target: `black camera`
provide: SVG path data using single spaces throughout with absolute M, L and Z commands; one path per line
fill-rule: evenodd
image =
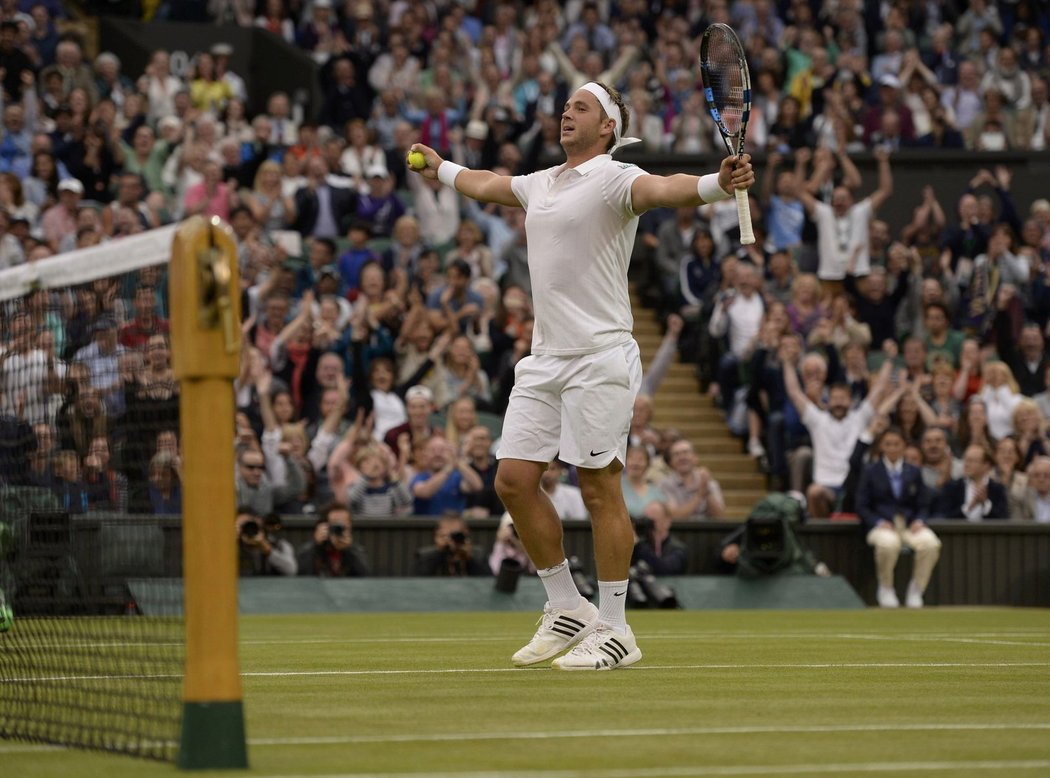
M 467 542 L 468 538 L 467 534 L 461 531 L 451 532 L 449 536 L 451 543 L 456 546 L 462 546 Z
M 248 538 L 253 538 L 257 536 L 261 530 L 261 526 L 259 522 L 253 519 L 242 523 L 240 532 L 243 537 Z
M 647 601 L 650 605 L 663 609 L 679 609 L 676 593 L 674 589 L 658 581 L 652 572 L 651 568 L 647 562 L 640 560 L 630 569 L 630 583 L 636 583 L 643 592 Z
M 329 535 L 333 537 L 341 537 L 345 535 L 348 528 L 344 525 L 340 524 L 329 524 Z
M 596 588 L 593 582 L 587 575 L 580 560 L 575 556 L 571 556 L 568 560 L 569 569 L 575 584 L 581 595 L 585 598 L 589 600 L 595 596 Z
M 652 519 L 646 516 L 643 516 L 632 519 L 636 534 L 640 537 L 646 537 L 653 532 L 655 525 Z

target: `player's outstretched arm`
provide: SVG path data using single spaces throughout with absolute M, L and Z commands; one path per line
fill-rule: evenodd
M 731 197 L 734 189 L 748 189 L 756 182 L 749 155 L 745 154 L 739 157 L 731 156 L 723 160 L 718 173 L 701 177 L 685 174 L 676 174 L 668 176 L 644 175 L 635 179 L 632 185 L 632 207 L 636 214 L 655 208 L 674 208 L 700 205 Z
M 522 207 L 511 187 L 511 177 L 498 175 L 490 171 L 461 168 L 451 181 L 442 181 L 450 185 L 454 180 L 454 188 L 459 192 L 473 199 L 486 203 L 490 202 L 512 207 Z M 409 161 L 407 165 L 409 170 L 431 180 L 439 179 L 438 169 L 445 160 L 434 150 L 422 144 L 416 143 L 410 148 L 409 157 L 419 152 L 423 157 L 426 167 L 418 168 Z

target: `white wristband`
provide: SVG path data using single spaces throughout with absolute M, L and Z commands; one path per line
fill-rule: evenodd
M 718 174 L 711 173 L 701 176 L 698 180 L 697 188 L 699 196 L 703 199 L 705 203 L 712 203 L 728 199 L 733 195 L 724 191 L 718 181 Z
M 455 189 L 455 180 L 459 173 L 467 168 L 447 160 L 444 160 L 439 166 L 437 172 L 437 177 L 440 182 L 445 185 Z

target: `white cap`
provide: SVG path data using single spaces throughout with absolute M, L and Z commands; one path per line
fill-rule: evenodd
M 182 126 L 182 121 L 176 115 L 169 115 L 161 118 L 158 123 L 158 129 L 162 130 L 168 127 L 172 127 L 179 130 Z
M 486 140 L 489 129 L 487 124 L 483 121 L 479 120 L 472 120 L 467 123 L 465 130 L 465 134 L 467 138 L 472 138 L 478 140 Z
M 897 76 L 890 74 L 884 74 L 879 80 L 879 85 L 900 89 L 901 84 Z
M 428 387 L 421 385 L 417 385 L 408 389 L 405 395 L 406 402 L 413 399 L 421 398 L 429 403 L 433 403 L 433 393 Z
M 82 195 L 84 192 L 83 184 L 76 178 L 67 178 L 60 181 L 57 187 L 57 191 L 70 191 Z

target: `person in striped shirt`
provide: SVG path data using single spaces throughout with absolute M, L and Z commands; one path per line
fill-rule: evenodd
M 359 450 L 355 457 L 355 465 L 361 476 L 348 489 L 347 498 L 352 514 L 359 517 L 377 517 L 384 518 L 406 513 L 413 504 L 413 498 L 405 483 L 405 469 L 410 448 L 401 446 L 401 452 L 395 463 L 395 471 L 391 466 L 391 457 L 377 446 L 370 445 Z

